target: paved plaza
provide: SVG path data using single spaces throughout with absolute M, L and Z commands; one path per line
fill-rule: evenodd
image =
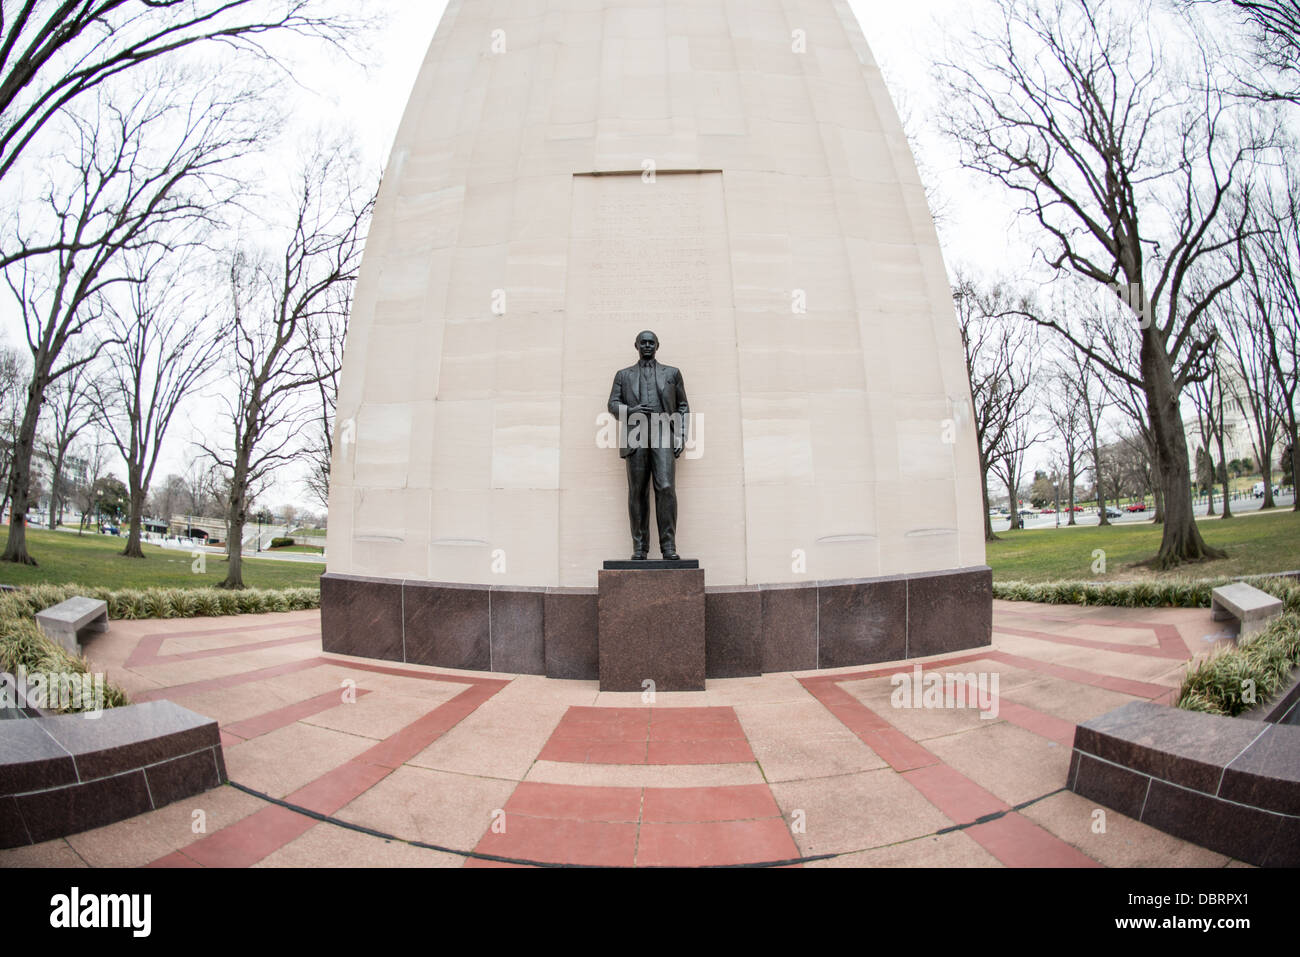
M 600 693 L 597 683 L 448 671 L 322 654 L 319 612 L 181 621 L 118 622 L 86 643 L 86 655 L 139 702 L 164 698 L 219 721 L 230 785 L 117 824 L 35 846 L 0 852 L 0 866 L 309 867 L 713 866 L 717 865 L 1043 867 L 1234 866 L 1234 861 L 1100 808 L 1065 789 L 1075 725 L 1138 698 L 1168 704 L 1189 659 L 1230 638 L 1206 610 L 1054 607 L 996 602 L 992 648 L 922 661 L 925 674 L 976 676 L 969 693 L 936 701 L 890 679 L 916 676 L 915 663 L 711 681 L 706 692 L 656 695 Z

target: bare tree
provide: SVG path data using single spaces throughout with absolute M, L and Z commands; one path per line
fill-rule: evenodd
M 959 271 L 953 294 L 962 335 L 973 405 L 973 417 L 979 451 L 985 537 L 986 541 L 996 541 L 989 512 L 988 482 L 995 462 L 999 460 L 1017 424 L 1031 416 L 1030 392 L 1034 379 L 1035 336 L 1018 321 L 1000 317 L 1008 310 L 1012 295 L 1001 283 L 984 288 Z
M 1068 491 L 1067 504 L 1069 527 L 1077 525 L 1075 510 L 1076 489 L 1080 467 L 1083 459 L 1086 421 L 1085 411 L 1079 395 L 1079 382 L 1067 365 L 1058 365 L 1051 376 L 1047 391 L 1047 409 L 1056 437 L 1060 442 L 1057 464 L 1057 472 L 1066 478 Z
M 324 0 L 44 0 L 6 0 L 0 10 L 0 179 L 9 173 L 32 142 L 62 112 L 96 94 L 107 81 L 197 45 L 217 45 L 228 60 L 234 50 L 269 60 L 267 41 L 274 34 L 296 34 L 325 40 L 346 55 L 343 42 L 370 21 L 353 13 L 320 14 Z M 110 241 L 113 234 L 91 230 L 57 237 L 82 249 Z M 5 245 L 0 265 L 8 265 L 14 257 L 29 256 L 42 248 L 23 245 L 13 249 Z
M 1188 455 L 1180 411 L 1181 392 L 1203 372 L 1212 341 L 1198 334 L 1202 312 L 1241 275 L 1233 272 L 1192 300 L 1193 279 L 1231 258 L 1243 235 L 1249 207 L 1244 181 L 1266 140 L 1247 129 L 1238 101 L 1225 92 L 1207 36 L 1157 13 L 1150 0 L 1121 4 L 1084 0 L 995 0 L 1001 17 L 939 68 L 946 84 L 947 130 L 962 146 L 964 165 L 995 180 L 1025 200 L 1024 215 L 1042 228 L 1042 255 L 1053 270 L 1088 280 L 1116 307 L 1098 317 L 1038 317 L 1112 375 L 1141 391 L 1152 436 L 1164 518 L 1161 547 L 1153 563 L 1162 568 L 1224 554 L 1205 545 L 1193 517 Z M 1175 61 L 1171 49 L 1191 50 L 1194 68 Z
M 1300 170 L 1293 161 L 1286 169 L 1284 187 L 1269 196 L 1262 215 L 1268 223 L 1268 229 L 1250 248 L 1248 261 L 1262 269 L 1262 275 L 1251 275 L 1267 298 L 1268 318 L 1257 331 L 1262 335 L 1256 345 L 1266 353 L 1278 389 L 1277 396 L 1281 421 L 1291 455 L 1291 475 L 1300 475 L 1300 448 L 1296 409 L 1297 399 L 1300 395 Z M 1296 495 L 1292 510 L 1300 512 L 1300 495 Z
M 145 89 L 116 100 L 101 95 L 88 116 L 72 118 L 69 149 L 60 158 L 69 187 L 53 177 L 44 201 L 43 236 L 55 238 L 55 252 L 14 262 L 3 274 L 22 314 L 33 367 L 7 492 L 15 507 L 2 560 L 35 565 L 26 548 L 25 516 L 31 457 L 46 390 L 63 375 L 94 360 L 110 341 L 108 335 L 82 336 L 89 330 L 99 330 L 107 297 L 114 287 L 131 281 L 123 260 L 192 242 L 185 233 L 208 220 L 238 188 L 222 175 L 222 165 L 248 151 L 260 135 L 247 117 L 248 93 L 227 94 L 215 86 L 191 99 L 176 99 L 171 82 L 160 77 Z M 42 243 L 20 228 L 12 242 L 23 249 Z M 84 340 L 90 344 L 73 355 L 66 347 Z M 104 241 L 89 247 L 82 240 L 97 235 Z
M 25 403 L 25 385 L 28 380 L 24 354 L 17 349 L 6 347 L 0 350 L 0 433 L 0 475 L 5 483 L 0 504 L 0 515 L 8 505 L 8 478 L 12 465 L 18 432 Z
M 149 259 L 132 264 L 132 280 L 125 290 L 128 302 L 120 308 L 110 300 L 107 309 L 113 343 L 105 352 L 105 370 L 95 378 L 92 393 L 96 414 L 125 462 L 129 500 L 129 532 L 123 556 L 144 559 L 140 538 L 144 509 L 164 440 L 179 406 L 211 371 L 226 334 L 213 320 L 203 299 L 206 290 L 185 278 L 196 270 L 194 261 L 184 257 L 171 261 L 157 250 Z
M 1252 96 L 1265 101 L 1300 103 L 1300 0 L 1227 0 L 1227 6 L 1240 15 L 1252 33 L 1258 61 L 1276 78 L 1274 84 L 1248 78 L 1244 83 Z M 1223 0 L 1208 0 L 1211 3 L 1223 5 Z M 1207 0 L 1192 0 L 1201 4 Z
M 1101 438 L 1106 413 L 1111 405 L 1092 365 L 1086 356 L 1076 350 L 1070 350 L 1062 359 L 1065 371 L 1062 377 L 1063 384 L 1068 383 L 1068 401 L 1077 406 L 1086 447 L 1091 463 L 1094 485 L 1098 501 L 1099 521 L 1100 526 L 1110 526 L 1103 480 L 1103 466 Z
M 312 439 L 304 454 L 308 467 L 305 483 L 313 499 L 328 510 L 330 473 L 332 460 L 334 427 L 346 336 L 351 307 L 352 284 L 341 290 L 348 300 L 337 309 L 332 309 L 307 317 L 307 334 L 308 352 L 313 372 L 319 377 L 314 391 L 316 400 L 311 427 Z
M 1203 441 L 1212 466 L 1214 461 L 1210 449 L 1217 446 L 1219 457 L 1218 465 L 1213 469 L 1215 477 L 1221 479 L 1223 486 L 1223 507 L 1222 518 L 1226 520 L 1233 517 L 1231 511 L 1230 477 L 1227 466 L 1225 446 L 1227 391 L 1226 375 L 1220 352 L 1217 348 L 1211 360 L 1211 370 L 1208 376 L 1195 382 L 1191 389 Z
M 1252 449 L 1261 469 L 1265 487 L 1263 509 L 1275 508 L 1272 484 L 1274 449 L 1284 424 L 1279 381 L 1275 375 L 1268 347 L 1269 333 L 1266 328 L 1274 319 L 1271 291 L 1264 270 L 1248 259 L 1246 279 L 1236 287 L 1218 317 L 1224 355 L 1220 356 L 1231 366 L 1225 387 L 1229 398 L 1249 423 Z
M 77 365 L 66 375 L 56 380 L 47 399 L 50 409 L 50 435 L 46 450 L 51 466 L 51 489 L 48 527 L 52 530 L 56 529 L 69 491 L 64 472 L 72 444 L 91 423 L 93 415 L 93 406 L 90 400 L 88 379 L 85 366 Z
M 1015 530 L 1019 525 L 1019 490 L 1024 480 L 1024 468 L 1027 452 L 1046 438 L 1046 430 L 1038 429 L 1030 417 L 1019 417 L 1008 429 L 998 450 L 998 456 L 993 465 L 993 471 L 1003 480 L 1008 492 L 1011 529 Z
M 243 588 L 241 559 L 243 532 L 252 502 L 274 471 L 298 455 L 299 432 L 316 414 L 303 392 L 318 388 L 327 371 L 317 363 L 310 337 L 327 316 L 340 317 L 349 307 L 374 199 L 374 190 L 359 186 L 353 177 L 354 159 L 344 148 L 320 146 L 313 152 L 297 180 L 295 208 L 283 251 L 273 259 L 237 254 L 230 267 L 233 343 L 232 392 L 223 396 L 233 429 L 226 445 L 211 440 L 200 445 L 228 478 L 228 573 L 222 587 Z

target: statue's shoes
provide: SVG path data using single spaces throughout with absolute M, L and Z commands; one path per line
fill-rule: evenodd
M 662 557 L 664 561 L 676 562 L 681 560 L 677 554 L 666 554 Z
M 637 553 L 632 556 L 631 561 L 648 561 L 648 555 L 643 553 Z

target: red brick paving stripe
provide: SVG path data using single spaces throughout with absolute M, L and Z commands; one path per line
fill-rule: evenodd
M 237 743 L 286 727 L 300 720 L 329 710 L 342 704 L 341 691 L 331 691 L 267 713 L 226 725 L 221 728 L 222 734 L 237 737 Z M 356 689 L 358 698 L 369 693 L 369 689 Z
M 157 656 L 151 660 L 139 663 L 144 666 L 158 664 L 163 664 L 225 656 L 308 642 L 317 642 L 321 639 L 320 632 L 307 635 L 301 635 L 255 643 L 177 653 Z
M 416 755 L 506 685 L 508 681 L 471 679 L 473 685 L 360 755 L 292 793 L 285 801 L 320 814 L 331 815 L 368 790 L 407 760 Z M 269 805 L 241 821 L 187 846 L 181 852 L 205 867 L 246 867 L 259 861 L 299 837 L 316 824 L 315 820 L 277 805 Z M 323 657 L 306 663 L 310 666 L 337 663 Z M 162 865 L 164 858 L 153 863 Z
M 1033 733 L 1067 747 L 1072 748 L 1076 729 L 1075 723 L 1018 703 L 1010 701 L 1003 696 L 997 699 L 998 717 Z
M 464 692 L 425 715 L 359 755 L 355 760 L 388 768 L 395 769 L 417 755 L 470 714 L 484 701 L 476 692 L 480 689 L 470 688 Z
M 505 806 L 508 829 L 511 816 L 518 815 L 539 818 L 562 819 L 593 822 L 624 823 L 639 821 L 642 811 L 642 788 L 571 786 L 522 781 L 518 786 Z
M 677 823 L 757 820 L 782 817 L 781 812 L 767 784 L 741 786 L 670 788 L 645 788 L 642 821 L 649 823 Z
M 891 667 L 858 672 L 798 678 L 799 682 L 812 693 L 820 698 L 820 692 L 812 689 L 817 688 L 835 689 L 848 696 L 850 700 L 857 701 L 852 695 L 837 686 L 845 682 L 867 680 L 904 674 L 911 674 L 918 663 L 926 672 L 948 667 L 991 658 L 993 650 L 991 646 L 984 650 L 941 659 L 903 662 Z M 832 693 L 828 697 L 835 697 Z
M 751 763 L 756 760 L 734 709 L 729 707 L 689 708 L 675 709 L 569 707 L 538 756 L 539 760 L 572 763 L 615 765 L 689 765 Z
M 286 797 L 285 801 L 319 814 L 331 816 L 391 774 L 393 769 L 355 759 L 331 771 Z
M 204 867 L 239 868 L 253 865 L 304 834 L 318 823 L 314 820 L 279 806 L 271 805 L 184 848 L 182 853 Z
M 710 765 L 754 763 L 756 759 L 747 738 L 735 739 L 686 741 L 657 741 L 652 739 L 648 745 L 646 765 Z
M 1011 810 L 1009 805 L 948 765 L 939 764 L 904 772 L 903 777 L 911 784 L 932 804 L 956 824 L 970 824 L 983 817 Z
M 844 675 L 829 679 L 799 679 L 806 689 L 824 705 L 853 733 L 896 771 L 904 771 L 939 763 L 939 759 L 850 694 L 829 681 L 860 680 L 860 675 Z M 896 673 L 887 669 L 883 674 Z M 828 700 L 836 703 L 827 706 Z
M 178 851 L 156 860 L 146 865 L 147 868 L 199 868 L 203 866 L 179 851 Z
M 1101 867 L 1098 863 L 1080 851 L 1046 831 L 1018 813 L 1013 812 L 999 819 L 967 828 L 964 832 L 1007 867 L 1039 868 L 1078 868 Z
M 173 699 L 203 693 L 208 691 L 225 689 L 311 669 L 320 665 L 322 659 L 309 659 L 302 661 L 292 662 L 251 671 L 241 672 L 226 676 L 146 691 L 132 696 L 133 701 L 140 702 L 164 699 Z
M 1073 667 L 1045 662 L 1001 651 L 993 651 L 985 657 L 1019 668 L 1053 676 L 1077 683 L 1116 691 L 1136 697 L 1151 699 L 1169 692 L 1168 686 L 1136 680 L 1105 675 Z
M 510 683 L 510 679 L 499 679 L 418 671 L 395 666 L 387 666 L 358 661 L 332 657 L 323 657 L 316 659 L 318 663 L 332 665 L 348 669 L 404 677 L 472 685 L 492 688 L 494 692 Z
M 636 866 L 647 867 L 723 866 L 797 860 L 801 855 L 784 821 L 776 818 L 752 821 L 658 823 L 646 822 L 641 825 L 636 857 Z
M 123 666 L 129 668 L 153 663 L 163 643 L 167 640 L 200 637 L 234 637 L 245 633 L 301 627 L 307 627 L 293 622 L 287 623 L 281 622 L 263 625 L 200 630 L 189 630 L 142 636 Z M 314 637 L 320 637 L 318 630 Z M 245 648 L 255 647 L 246 644 Z
M 631 867 L 636 862 L 638 825 L 634 823 L 595 822 L 537 818 L 518 815 L 504 819 L 505 833 L 494 833 L 490 828 L 475 848 L 476 853 L 542 863 L 615 867 Z
M 903 772 L 940 763 L 939 758 L 902 732 L 891 727 L 887 729 L 858 734 L 858 738 L 896 771 Z
M 1162 646 L 1133 645 L 1082 638 L 1023 629 L 1017 629 L 995 624 L 994 632 L 1045 641 L 1053 643 L 1108 651 L 1140 656 L 1182 660 L 1189 656 L 1185 650 L 1170 649 Z M 1181 638 L 1177 644 L 1182 645 Z

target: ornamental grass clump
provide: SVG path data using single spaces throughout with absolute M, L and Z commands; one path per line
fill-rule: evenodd
M 27 673 L 64 674 L 89 674 L 91 666 L 86 660 L 70 654 L 45 636 L 35 621 L 35 613 L 77 596 L 106 601 L 110 620 L 130 620 L 233 616 L 243 614 L 308 610 L 320 607 L 320 592 L 310 588 L 232 591 L 208 588 L 200 589 L 155 588 L 142 591 L 117 591 L 79 586 L 43 584 L 0 593 L 0 669 L 15 675 L 21 666 Z M 104 683 L 104 707 L 117 707 L 130 703 L 121 688 Z M 85 710 L 73 707 L 69 711 Z
M 1243 645 L 1210 657 L 1188 672 L 1181 689 L 1177 707 L 1187 710 L 1227 716 L 1241 715 L 1256 705 L 1268 702 L 1288 685 L 1295 669 L 1300 663 L 1300 614 L 1291 611 Z

